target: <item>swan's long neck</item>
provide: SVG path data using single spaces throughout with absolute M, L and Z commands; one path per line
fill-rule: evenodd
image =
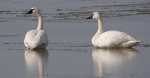
M 38 17 L 37 31 L 38 30 L 42 30 L 43 28 L 43 19 L 41 15 L 36 16 Z
M 100 34 L 103 33 L 103 20 L 100 16 L 98 19 L 98 28 L 96 33 Z
M 97 31 L 93 37 L 92 40 L 92 44 L 98 44 L 94 41 L 97 39 L 97 36 L 98 38 L 100 34 L 103 33 L 103 21 L 101 17 L 99 17 L 97 21 L 98 21 L 98 26 Z

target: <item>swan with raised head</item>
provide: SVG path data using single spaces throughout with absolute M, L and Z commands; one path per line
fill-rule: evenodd
M 103 23 L 102 16 L 100 16 L 99 12 L 93 12 L 93 14 L 89 17 L 86 19 L 96 19 L 98 22 L 98 27 L 97 31 L 93 37 L 91 41 L 92 41 L 93 46 L 101 48 L 130 48 L 139 44 L 141 42 L 137 40 L 131 36 L 123 32 L 112 30 L 104 32 L 103 31 Z
M 43 21 L 42 17 L 40 13 L 40 10 L 38 8 L 34 7 L 30 9 L 26 14 L 33 14 L 31 15 L 37 17 L 38 21 L 37 28 L 35 29 L 29 30 L 26 34 L 24 40 L 24 44 L 27 49 L 31 49 L 42 48 L 46 48 L 48 44 L 48 38 L 45 30 L 44 29 L 43 25 Z

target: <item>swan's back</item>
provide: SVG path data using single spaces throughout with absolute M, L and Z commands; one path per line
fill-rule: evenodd
M 48 44 L 48 40 L 46 32 L 43 30 L 31 30 L 27 32 L 25 36 L 24 43 L 27 48 L 32 48 L 30 49 L 39 48 L 43 48 L 47 46 Z
M 97 37 L 92 37 L 95 39 L 92 39 L 93 44 L 94 44 L 99 47 L 129 47 L 136 43 L 136 42 L 140 42 L 138 41 L 134 38 L 127 34 L 123 32 L 117 31 L 108 31 L 100 34 L 94 35 Z

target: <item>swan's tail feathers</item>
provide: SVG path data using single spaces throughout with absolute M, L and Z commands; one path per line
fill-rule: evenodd
M 130 46 L 136 46 L 140 44 L 142 42 L 140 41 L 129 41 Z
M 133 47 L 138 45 L 142 42 L 140 41 L 129 41 L 125 43 L 122 45 L 125 47 Z

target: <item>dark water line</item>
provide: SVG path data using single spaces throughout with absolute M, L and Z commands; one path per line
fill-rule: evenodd
M 126 16 L 133 15 L 146 14 L 150 14 L 150 1 L 149 3 L 145 3 L 131 4 L 123 4 L 107 5 L 99 5 L 87 6 L 81 7 L 77 9 L 71 9 L 63 10 L 65 9 L 59 10 L 57 8 L 55 13 L 42 12 L 42 15 L 45 17 L 43 18 L 47 18 L 46 21 L 63 20 L 74 20 L 72 21 L 82 20 L 84 19 L 94 11 L 98 11 L 103 15 L 101 16 L 110 17 L 115 17 Z M 11 17 L 0 17 L 2 20 L 3 22 L 3 18 L 5 20 L 12 20 L 16 19 L 17 20 L 22 20 L 20 19 L 24 20 L 28 17 L 31 18 L 31 16 L 25 15 L 26 9 L 22 9 L 24 10 L 0 10 L 0 16 L 1 14 L 4 15 L 11 15 Z M 14 19 L 11 19 L 12 18 Z

